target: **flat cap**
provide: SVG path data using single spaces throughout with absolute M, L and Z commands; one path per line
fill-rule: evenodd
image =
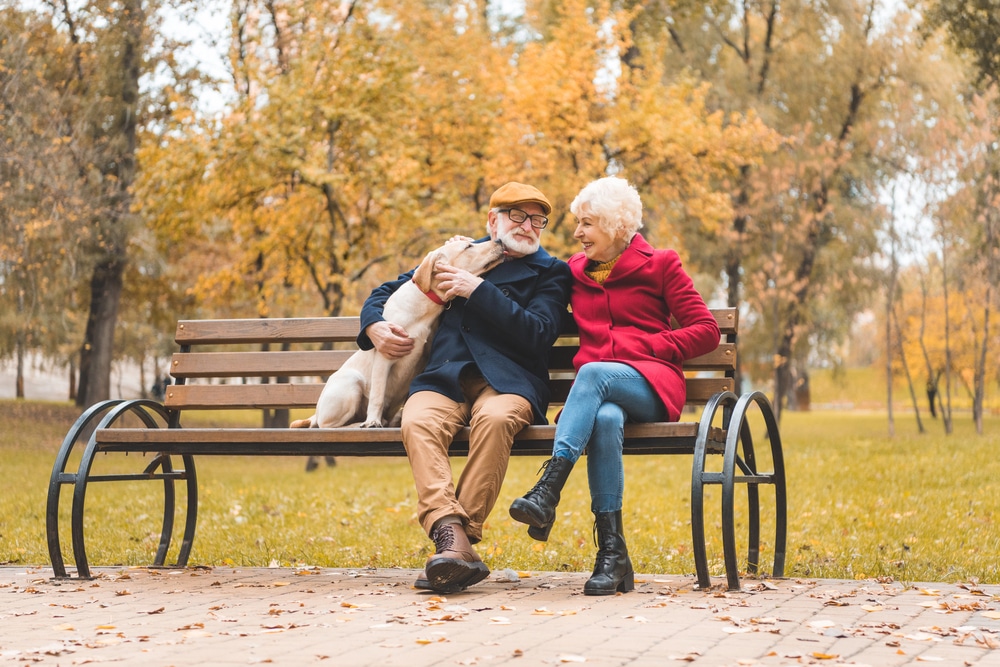
M 551 211 L 551 206 L 544 194 L 535 187 L 517 182 L 509 182 L 496 190 L 491 197 L 489 204 L 491 209 L 513 206 L 517 204 L 531 202 L 539 204 L 547 216 Z

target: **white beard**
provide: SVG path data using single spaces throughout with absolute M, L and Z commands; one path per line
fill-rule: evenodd
M 537 236 L 529 239 L 523 235 L 518 233 L 517 227 L 498 234 L 498 238 L 506 249 L 515 253 L 521 256 L 526 256 L 534 253 L 540 248 L 540 241 Z

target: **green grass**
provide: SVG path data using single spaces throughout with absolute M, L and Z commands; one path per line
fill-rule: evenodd
M 786 575 L 831 578 L 891 577 L 903 581 L 969 581 L 999 583 L 1000 517 L 1000 417 L 988 418 L 985 437 L 976 435 L 967 416 L 959 417 L 954 435 L 944 436 L 939 422 L 930 422 L 930 433 L 918 436 L 912 417 L 897 414 L 896 437 L 889 439 L 884 413 L 815 411 L 784 414 L 782 429 L 788 478 L 789 530 Z M 204 458 L 199 460 L 200 517 L 191 564 L 257 566 L 296 564 L 341 567 L 421 567 L 431 547 L 416 521 L 416 501 L 408 465 L 403 459 L 340 459 L 338 466 L 305 474 L 303 458 Z M 0 401 L 4 484 L 0 493 L 0 564 L 48 565 L 44 531 L 46 494 L 54 454 L 78 410 L 67 405 Z M 548 543 L 533 542 L 505 509 L 534 483 L 541 459 L 513 458 L 498 505 L 489 520 L 479 550 L 492 569 L 590 571 L 594 552 L 585 465 L 577 466 L 564 493 L 559 518 Z M 631 554 L 639 573 L 693 573 L 690 527 L 690 457 L 627 457 L 625 524 Z M 162 484 L 132 482 L 94 485 L 88 490 L 86 536 L 91 565 L 149 564 L 159 539 Z M 723 574 L 718 488 L 709 491 L 706 530 L 713 576 Z M 143 457 L 98 457 L 94 471 L 143 468 Z M 762 564 L 767 572 L 773 557 L 773 524 L 765 520 Z M 69 549 L 68 519 L 70 488 L 66 488 L 60 514 L 65 546 Z M 772 513 L 773 492 L 762 492 L 765 519 Z M 745 518 L 740 514 L 738 535 L 745 535 Z M 456 472 L 465 459 L 455 459 Z

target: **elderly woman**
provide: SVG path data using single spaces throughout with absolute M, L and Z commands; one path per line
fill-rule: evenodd
M 576 461 L 586 448 L 588 474 L 598 551 L 592 576 L 583 587 L 585 595 L 609 595 L 634 589 L 634 574 L 623 533 L 622 512 L 624 477 L 622 454 L 625 422 L 676 421 L 687 397 L 682 362 L 711 351 L 720 343 L 720 329 L 674 250 L 654 250 L 637 231 L 642 227 L 642 203 L 636 190 L 625 179 L 610 177 L 597 180 L 584 187 L 569 207 L 578 221 L 574 235 L 583 249 L 568 260 L 574 279 L 570 303 L 580 332 L 580 348 L 573 361 L 578 374 L 558 420 L 552 456 L 545 464 L 543 476 L 527 494 L 511 503 L 511 517 L 529 525 L 528 534 L 536 540 L 546 541 L 554 522 L 561 491 Z M 671 316 L 681 325 L 672 329 Z

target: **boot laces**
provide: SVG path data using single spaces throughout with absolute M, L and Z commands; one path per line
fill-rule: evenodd
M 539 504 L 548 502 L 548 498 L 552 493 L 548 486 L 549 484 L 557 474 L 550 466 L 555 459 L 551 458 L 543 462 L 538 472 L 541 473 L 541 477 L 532 488 L 525 494 L 524 498 L 529 501 Z
M 537 504 L 543 502 L 547 494 L 544 492 L 549 463 L 552 461 L 550 459 L 543 462 L 538 472 L 542 473 L 541 477 L 531 489 L 523 496 L 525 500 Z
M 432 532 L 431 537 L 435 544 L 436 549 L 436 553 L 442 553 L 446 551 L 451 550 L 454 545 L 455 540 L 454 529 L 454 525 L 450 524 L 444 524 L 435 528 Z
M 595 523 L 593 531 L 593 537 L 594 543 L 598 550 L 595 559 L 594 573 L 600 573 L 607 572 L 615 567 L 617 560 L 617 554 L 615 550 L 616 542 L 612 536 L 604 535 L 600 534 Z M 605 537 L 603 541 L 599 538 Z
M 593 538 L 594 544 L 598 549 L 595 560 L 595 571 L 600 570 L 605 570 L 614 567 L 619 556 L 618 551 L 619 543 L 616 534 L 610 531 L 602 532 L 598 530 L 598 525 L 596 521 L 593 527 Z

